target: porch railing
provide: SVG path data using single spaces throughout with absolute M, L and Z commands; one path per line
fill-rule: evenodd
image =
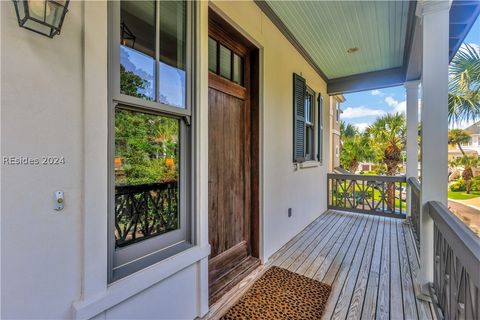
M 404 219 L 406 216 L 406 201 L 407 197 L 406 188 L 406 178 L 403 176 L 377 176 L 369 175 L 337 174 L 331 173 L 327 175 L 327 203 L 329 209 L 349 211 Z
M 119 186 L 115 187 L 115 239 L 117 247 L 122 247 L 131 243 L 137 242 L 178 228 L 178 192 L 177 181 L 166 182 L 147 184 Z
M 440 202 L 429 202 L 429 214 L 434 222 L 434 281 L 430 288 L 433 301 L 436 306 L 437 318 L 442 319 L 480 319 L 480 240 Z
M 416 242 L 417 247 L 419 247 L 420 241 L 420 222 L 421 200 L 421 185 L 419 180 L 411 176 L 408 180 L 408 184 L 410 187 L 410 204 L 411 212 L 410 219 L 412 224 Z

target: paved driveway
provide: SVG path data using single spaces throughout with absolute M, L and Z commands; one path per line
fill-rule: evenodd
M 480 236 L 480 210 L 471 207 L 460 203 L 456 201 L 448 201 L 448 205 L 451 211 L 456 215 L 472 229 L 476 234 Z

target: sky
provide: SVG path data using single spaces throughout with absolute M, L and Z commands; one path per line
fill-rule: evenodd
M 390 113 L 405 112 L 406 104 L 405 88 L 402 86 L 394 87 L 376 90 L 371 90 L 357 93 L 345 94 L 346 101 L 341 106 L 342 111 L 341 120 L 354 125 L 362 132 L 369 125 L 374 122 L 377 117 Z M 477 20 L 463 42 L 473 44 L 480 46 L 480 19 Z M 461 123 L 456 126 L 464 128 L 472 123 Z

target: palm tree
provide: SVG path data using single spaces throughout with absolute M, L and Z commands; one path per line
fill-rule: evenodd
M 352 138 L 354 137 L 359 133 L 357 128 L 353 125 L 351 124 L 347 124 L 343 121 L 341 121 L 340 126 L 340 133 L 341 139 L 348 138 Z
M 401 151 L 404 149 L 406 138 L 406 128 L 405 115 L 396 113 L 398 114 L 389 114 L 379 118 L 371 125 L 367 128 L 367 132 L 372 139 L 376 142 L 376 144 L 382 153 L 382 162 L 387 166 L 386 174 L 392 176 L 398 173 L 398 168 L 402 161 Z
M 382 161 L 386 166 L 386 174 L 392 176 L 398 173 L 399 166 L 402 162 L 402 157 L 401 152 L 404 148 L 406 139 L 406 123 L 404 114 L 389 114 L 379 118 L 371 125 L 367 129 L 367 133 L 375 143 L 380 152 Z M 395 206 L 395 188 L 394 183 L 387 183 L 387 206 L 392 210 Z
M 348 137 L 343 139 L 342 148 L 340 155 L 340 162 L 343 168 L 348 170 L 354 174 L 360 162 L 368 159 L 372 157 L 372 152 L 369 141 L 367 136 L 357 134 L 352 137 Z
M 457 129 L 450 129 L 448 133 L 448 144 L 457 146 L 464 156 L 466 155 L 462 147 L 461 148 L 461 144 L 465 144 L 469 142 L 470 136 L 465 130 Z
M 480 119 L 480 50 L 466 43 L 457 53 L 450 64 L 449 69 L 449 82 L 448 113 L 450 122 L 473 121 Z
M 479 167 L 478 166 L 480 162 L 480 161 L 478 157 L 463 156 L 459 158 L 455 159 L 454 163 L 459 166 L 463 167 L 462 177 L 465 182 L 466 186 L 466 193 L 470 195 L 471 189 L 471 181 L 473 177 L 473 168 Z

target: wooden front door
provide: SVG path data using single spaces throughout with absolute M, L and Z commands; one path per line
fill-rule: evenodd
M 252 195 L 257 188 L 253 188 L 252 177 L 252 164 L 257 162 L 252 160 L 252 133 L 251 72 L 252 68 L 251 49 L 240 42 L 232 40 L 237 38 L 226 32 L 224 27 L 218 28 L 218 23 L 210 22 L 209 54 L 216 58 L 209 57 L 209 176 L 209 241 L 212 249 L 209 262 L 210 302 L 214 302 L 228 289 L 250 270 L 259 265 L 259 259 L 252 257 L 252 232 L 257 229 L 253 213 Z

